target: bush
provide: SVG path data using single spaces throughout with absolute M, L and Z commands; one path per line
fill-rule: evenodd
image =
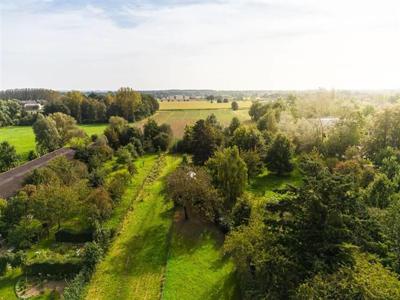
M 21 249 L 30 248 L 33 242 L 37 241 L 41 233 L 43 228 L 41 222 L 35 219 L 27 218 L 29 217 L 23 217 L 21 221 L 10 230 L 8 234 L 8 240 L 10 244 L 17 248 Z
M 62 229 L 58 231 L 57 231 L 55 235 L 55 238 L 57 242 L 76 243 L 80 243 L 89 242 L 93 240 L 93 232 L 91 231 L 76 232 L 66 229 Z
M 131 175 L 126 171 L 122 172 L 120 172 L 114 175 L 114 176 L 109 183 L 107 187 L 113 201 L 119 201 L 124 193 L 131 179 Z
M 81 300 L 81 295 L 83 292 L 87 278 L 86 272 L 81 271 L 70 283 L 65 289 L 64 292 L 64 299 L 67 300 Z
M 93 270 L 97 263 L 103 257 L 104 253 L 102 248 L 98 243 L 94 242 L 89 242 L 91 243 L 86 244 L 83 254 L 83 262 L 85 266 L 86 267 L 90 270 Z
M 28 160 L 30 161 L 35 159 L 39 157 L 37 153 L 33 150 L 30 150 L 28 154 Z

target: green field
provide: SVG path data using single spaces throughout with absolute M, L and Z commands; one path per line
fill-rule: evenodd
M 185 126 L 190 125 L 197 121 L 198 119 L 205 118 L 211 114 L 215 114 L 218 120 L 225 126 L 229 124 L 232 118 L 236 116 L 242 121 L 246 121 L 250 120 L 247 109 L 233 111 L 230 109 L 218 109 L 212 110 L 208 109 L 194 110 L 182 110 L 160 111 L 151 117 L 159 123 L 166 123 L 172 126 L 175 137 L 180 138 L 183 136 Z M 10 127 L 0 128 L 0 141 L 7 141 L 16 148 L 18 155 L 19 153 L 25 161 L 28 151 L 35 149 L 35 137 L 31 126 L 12 126 Z M 88 125 L 79 125 L 88 135 L 97 134 L 101 134 L 108 124 L 92 124 Z M 147 120 L 138 121 L 138 126 L 142 126 Z M 182 102 L 181 105 L 189 102 Z
M 233 264 L 229 259 L 223 258 L 221 248 L 224 236 L 212 226 L 194 222 L 185 222 L 176 215 L 174 219 L 173 203 L 164 197 L 164 177 L 178 166 L 180 158 L 172 156 L 166 156 L 162 163 L 156 161 L 152 174 L 148 175 L 155 181 L 148 181 L 138 193 L 132 193 L 132 197 L 136 197 L 123 223 L 120 231 L 103 261 L 99 264 L 87 289 L 86 299 L 161 299 L 236 299 L 237 287 Z
M 180 159 L 172 156 L 168 156 L 157 163 L 160 169 L 160 175 L 154 174 L 150 176 L 157 177 L 154 182 L 147 183 L 134 202 L 132 209 L 125 218 L 118 236 L 114 242 L 104 260 L 99 264 L 88 288 L 87 299 L 159 299 L 161 281 L 164 271 L 167 256 L 168 234 L 172 221 L 172 202 L 165 200 L 163 190 L 163 177 L 178 166 Z
M 244 109 L 244 110 L 233 111 L 230 109 L 219 109 L 213 110 L 203 109 L 201 110 L 180 110 L 162 111 L 158 111 L 155 115 L 151 117 L 159 123 L 166 123 L 170 125 L 174 133 L 174 136 L 180 138 L 183 136 L 184 130 L 186 125 L 190 125 L 194 124 L 197 120 L 206 118 L 213 113 L 217 118 L 221 124 L 225 126 L 229 124 L 233 117 L 238 117 L 242 121 L 247 121 L 251 119 L 248 114 L 248 110 Z M 142 125 L 146 120 L 143 120 L 138 124 Z
M 193 300 L 212 299 L 218 300 L 229 299 L 239 299 L 238 284 L 236 280 L 233 262 L 228 259 L 223 257 L 221 249 L 223 241 L 223 234 L 213 227 L 193 220 L 185 221 L 180 218 L 181 221 L 175 221 L 170 252 L 167 265 L 167 270 L 165 278 L 165 286 L 162 299 L 171 300 L 189 299 Z
M 157 157 L 156 155 L 147 155 L 140 158 L 135 161 L 137 172 L 134 176 L 132 181 L 127 190 L 118 204 L 113 210 L 111 217 L 105 222 L 104 227 L 110 229 L 116 229 L 120 224 L 132 203 L 135 196 L 139 191 L 145 179 L 149 174 L 153 168 L 156 161 Z
M 194 100 L 183 102 L 185 101 L 165 101 L 160 102 L 160 110 L 202 110 L 207 109 L 211 110 L 218 109 L 231 109 L 231 102 L 225 103 L 218 103 L 215 101 L 212 103 L 206 100 Z M 253 101 L 237 101 L 238 105 L 239 105 L 239 109 L 248 109 L 251 105 Z
M 17 153 L 21 155 L 25 160 L 29 151 L 35 149 L 35 137 L 31 126 L 9 126 L 11 127 L 0 128 L 0 142 L 7 141 L 16 148 Z M 88 125 L 79 125 L 88 135 L 97 134 L 101 134 L 104 130 L 106 126 L 105 124 L 92 124 Z

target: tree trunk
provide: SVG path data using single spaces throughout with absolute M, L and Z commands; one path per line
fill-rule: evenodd
M 185 218 L 185 220 L 188 220 L 189 218 L 187 210 L 187 207 L 185 206 L 183 206 Z

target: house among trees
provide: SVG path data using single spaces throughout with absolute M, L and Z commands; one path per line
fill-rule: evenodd
M 28 100 L 26 101 L 20 101 L 21 105 L 22 105 L 24 110 L 27 112 L 32 113 L 36 112 L 40 112 L 43 110 L 44 106 L 38 101 L 32 100 Z

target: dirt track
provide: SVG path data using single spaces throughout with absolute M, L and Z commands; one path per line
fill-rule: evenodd
M 13 195 L 21 188 L 23 181 L 27 174 L 28 174 L 35 169 L 45 165 L 50 161 L 55 158 L 61 156 L 65 156 L 69 159 L 73 158 L 75 151 L 69 148 L 62 148 L 57 150 L 40 157 L 8 171 L 0 174 L 0 198 L 7 198 Z

